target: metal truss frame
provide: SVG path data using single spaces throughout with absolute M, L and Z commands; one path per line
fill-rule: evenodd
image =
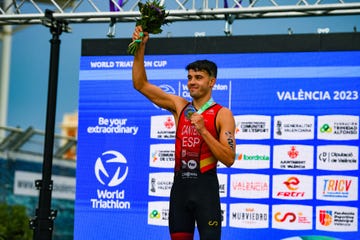
M 174 21 L 221 20 L 232 21 L 236 19 L 253 18 L 273 18 L 296 17 L 323 16 L 338 15 L 356 15 L 360 13 L 360 2 L 353 0 L 225 0 L 221 1 L 217 0 L 160 0 L 169 12 L 169 20 Z M 20 25 L 41 24 L 45 17 L 45 11 L 48 9 L 54 12 L 53 17 L 59 20 L 63 20 L 69 23 L 95 23 L 115 21 L 118 22 L 134 22 L 140 15 L 137 5 L 140 0 L 0 0 L 0 25 Z
M 0 136 L 0 152 L 13 152 L 26 154 L 35 155 L 40 157 L 43 153 L 43 148 L 44 142 L 45 132 L 37 130 L 31 127 L 24 129 L 0 126 L 0 133 L 5 136 L 2 139 Z M 54 135 L 55 142 L 54 149 L 54 157 L 58 159 L 66 159 L 66 152 L 72 148 L 76 147 L 77 143 L 77 139 L 72 137 L 68 137 L 59 135 Z

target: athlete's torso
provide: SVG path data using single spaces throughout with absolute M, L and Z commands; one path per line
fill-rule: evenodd
M 177 127 L 176 135 L 175 152 L 175 172 L 182 171 L 191 173 L 193 171 L 197 172 L 199 171 L 203 173 L 216 168 L 217 160 L 215 159 L 208 146 L 192 124 L 186 115 L 186 109 L 190 106 L 190 102 L 182 111 L 180 115 Z M 216 117 L 219 111 L 223 107 L 218 104 L 214 104 L 207 109 L 202 113 L 204 120 L 205 126 L 210 133 L 218 140 L 218 133 L 216 127 Z

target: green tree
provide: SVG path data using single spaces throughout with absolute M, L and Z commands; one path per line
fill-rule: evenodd
M 5 203 L 0 203 L 0 240 L 28 240 L 32 239 L 32 232 L 29 226 L 29 218 L 27 215 L 25 206 L 15 205 L 11 206 Z

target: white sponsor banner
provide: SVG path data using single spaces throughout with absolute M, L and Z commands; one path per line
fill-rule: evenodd
M 218 170 L 220 168 L 229 168 L 227 166 L 219 161 L 217 161 L 217 166 Z
M 148 223 L 149 225 L 168 226 L 169 212 L 169 202 L 167 201 L 156 201 L 152 202 L 148 202 Z
M 272 212 L 273 215 L 272 220 L 272 228 L 290 230 L 308 230 L 312 229 L 312 206 L 303 205 L 287 204 L 282 204 L 278 205 L 272 205 Z
M 149 176 L 149 193 L 148 191 L 149 196 L 167 197 L 171 196 L 170 195 L 171 188 L 173 183 L 174 173 L 170 172 L 162 172 L 160 173 L 150 173 Z
M 217 175 L 219 183 L 219 193 L 220 197 L 227 197 L 228 181 L 227 182 L 228 175 L 226 174 L 222 174 L 218 173 Z
M 257 139 L 270 139 L 271 116 L 257 115 L 240 115 L 238 116 L 234 116 L 236 125 L 235 138 L 238 139 L 250 139 L 248 140 Z
M 39 195 L 39 190 L 36 189 L 35 184 L 35 180 L 41 180 L 42 176 L 40 173 L 29 172 L 25 171 L 15 171 L 14 182 L 14 195 L 37 196 Z M 52 177 L 53 183 L 52 198 L 74 200 L 75 198 L 75 178 L 71 177 L 53 175 Z
M 234 204 L 230 204 L 229 221 L 229 226 L 237 228 L 248 228 L 252 229 L 265 228 L 269 228 L 269 206 L 264 204 L 242 203 L 238 203 Z
M 151 144 L 150 146 L 149 167 L 166 168 L 173 168 L 175 164 L 175 145 L 173 144 Z
M 283 175 L 274 175 L 272 183 L 272 197 L 276 199 L 295 200 L 313 199 L 313 176 L 302 175 L 288 174 Z
M 171 139 L 171 140 L 175 139 L 175 134 L 176 128 L 174 119 L 172 115 L 162 115 L 158 116 L 151 116 L 151 121 L 150 125 L 151 129 L 150 136 L 153 139 Z
M 335 171 L 354 171 L 359 169 L 359 146 L 339 145 L 324 145 L 317 147 L 317 169 Z
M 301 140 L 314 139 L 314 116 L 300 115 L 281 115 L 277 116 L 274 116 L 274 127 L 273 129 L 274 139 L 293 140 Z
M 227 214 L 228 216 L 227 208 L 227 204 L 223 203 L 219 204 L 222 205 L 219 207 L 221 207 L 222 223 L 221 222 L 222 227 L 226 227 L 227 225 Z
M 269 175 L 259 174 L 231 174 L 230 177 L 230 197 L 243 198 L 253 199 L 262 198 L 269 198 Z
M 313 154 L 314 150 L 314 146 L 302 145 L 275 145 L 273 148 L 273 167 L 277 169 L 296 170 L 300 170 L 313 169 L 314 165 Z
M 252 144 L 238 144 L 236 147 L 236 158 L 234 163 L 231 168 L 248 169 L 266 169 L 270 167 L 270 146 L 268 145 Z
M 316 176 L 316 198 L 321 200 L 336 201 L 354 201 L 358 200 L 358 177 L 339 175 L 326 175 L 322 176 Z
M 353 232 L 358 231 L 358 208 L 353 207 L 341 206 L 316 206 L 316 229 L 318 230 L 334 232 Z
M 324 116 L 318 116 L 318 124 L 317 131 L 318 139 L 329 140 L 359 140 L 359 116 L 343 115 L 326 115 Z

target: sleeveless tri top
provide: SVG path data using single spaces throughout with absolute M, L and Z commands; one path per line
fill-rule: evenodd
M 216 168 L 217 161 L 210 150 L 208 146 L 192 124 L 185 114 L 186 110 L 191 104 L 190 102 L 182 111 L 179 118 L 176 134 L 175 151 L 175 172 L 182 170 L 185 171 L 200 170 L 201 174 L 212 169 Z M 204 122 L 205 126 L 210 133 L 217 139 L 219 139 L 218 133 L 216 127 L 216 117 L 218 112 L 223 107 L 218 104 L 214 104 L 204 111 L 202 114 L 204 118 Z

